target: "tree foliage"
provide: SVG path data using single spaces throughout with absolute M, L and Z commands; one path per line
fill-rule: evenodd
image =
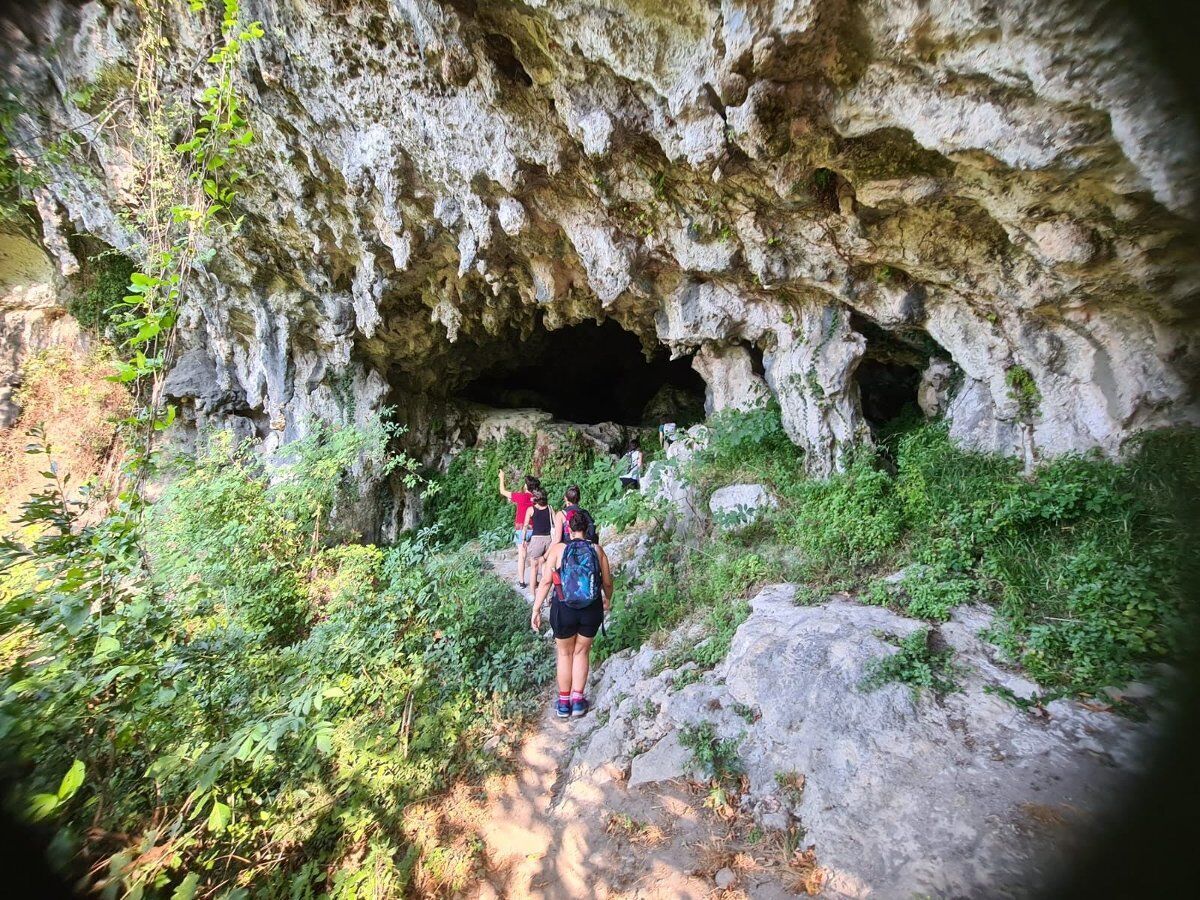
M 429 534 L 413 536 L 391 548 L 323 542 L 331 508 L 354 492 L 351 470 L 364 461 L 387 467 L 387 429 L 319 429 L 283 467 L 266 472 L 254 456 L 220 436 L 150 510 L 141 536 L 129 518 L 108 515 L 88 525 L 86 501 L 69 499 L 67 480 L 48 462 L 48 488 L 28 500 L 22 519 L 29 542 L 9 541 L 0 597 L 0 748 L 22 773 L 18 802 L 32 817 L 54 823 L 59 862 L 92 886 L 117 896 L 178 891 L 233 896 L 243 887 L 257 895 L 348 896 L 365 880 L 401 890 L 425 855 L 450 849 L 410 844 L 404 836 L 408 805 L 492 764 L 479 746 L 507 720 L 521 713 L 531 690 L 547 676 L 548 654 L 526 627 L 526 606 L 508 586 L 484 573 L 480 560 L 469 553 L 432 554 Z M 470 872 L 473 857 L 453 871 Z

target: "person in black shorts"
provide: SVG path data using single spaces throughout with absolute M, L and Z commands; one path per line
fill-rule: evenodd
M 600 545 L 592 544 L 599 561 L 601 588 L 600 599 L 581 609 L 575 609 L 559 601 L 561 585 L 559 572 L 567 543 L 555 543 L 549 550 L 534 600 L 531 625 L 535 631 L 540 630 L 543 602 L 551 595 L 549 618 L 556 645 L 558 696 L 555 710 L 560 718 L 584 716 L 590 707 L 584 693 L 590 668 L 590 649 L 594 638 L 611 606 L 613 583 L 608 559 Z M 591 518 L 581 509 L 573 515 L 569 524 L 571 542 L 586 541 Z

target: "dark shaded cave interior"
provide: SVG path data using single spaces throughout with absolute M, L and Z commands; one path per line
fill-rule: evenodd
M 888 330 L 863 317 L 855 315 L 852 319 L 852 327 L 866 338 L 866 350 L 857 368 L 855 376 L 859 387 L 862 412 L 873 431 L 885 430 L 907 413 L 915 415 L 918 411 L 917 398 L 922 374 L 933 358 L 949 359 L 948 355 L 923 329 L 914 327 L 900 330 Z
M 656 347 L 648 358 L 638 337 L 611 320 L 598 324 L 587 322 L 551 331 L 541 331 L 519 343 L 504 359 L 489 366 L 456 393 L 458 398 L 499 408 L 537 408 L 550 412 L 556 419 L 583 424 L 610 422 L 628 426 L 656 426 L 669 420 L 685 426 L 704 419 L 705 383 L 692 367 L 690 357 L 671 359 L 666 348 Z

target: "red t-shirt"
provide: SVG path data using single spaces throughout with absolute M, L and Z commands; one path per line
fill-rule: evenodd
M 513 491 L 510 496 L 511 501 L 516 505 L 514 521 L 514 525 L 516 529 L 520 529 L 523 525 L 526 513 L 533 503 L 532 493 L 524 491 Z

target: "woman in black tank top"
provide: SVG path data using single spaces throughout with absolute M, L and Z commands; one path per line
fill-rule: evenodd
M 532 569 L 532 577 L 528 582 L 536 588 L 540 566 L 551 543 L 551 533 L 554 514 L 548 505 L 548 499 L 544 490 L 532 491 L 533 505 L 526 514 L 524 525 L 527 545 L 526 562 Z

